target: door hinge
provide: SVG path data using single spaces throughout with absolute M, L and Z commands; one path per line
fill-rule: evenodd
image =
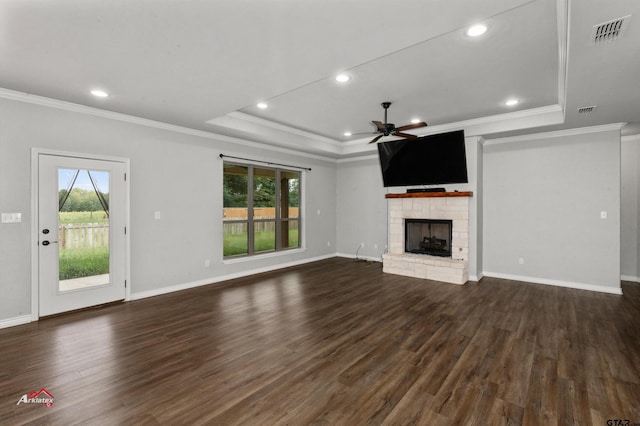
M 124 173 L 124 180 L 126 183 L 127 179 L 127 175 L 128 174 Z
M 127 228 L 125 225 L 124 229 L 124 233 L 126 236 L 127 232 Z
M 127 288 L 127 282 L 125 279 L 124 283 L 124 287 Z

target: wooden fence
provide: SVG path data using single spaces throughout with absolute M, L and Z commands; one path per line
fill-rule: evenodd
M 59 235 L 58 237 L 60 249 L 83 248 L 92 248 L 109 246 L 109 223 L 81 223 L 79 224 L 63 224 L 59 226 Z
M 223 217 L 225 220 L 242 219 L 247 219 L 247 208 L 223 208 Z M 257 219 L 264 219 L 275 218 L 275 208 L 271 207 L 261 207 L 257 208 L 254 208 L 254 217 Z M 299 214 L 299 207 L 289 207 L 289 218 L 297 218 Z
M 223 231 L 224 235 L 232 235 L 247 234 L 247 225 L 246 221 L 241 223 L 223 223 Z M 276 221 L 269 221 L 267 222 L 254 222 L 254 228 L 255 232 L 275 232 Z M 298 223 L 297 219 L 295 220 L 289 220 L 289 229 L 291 230 L 298 229 Z
M 276 224 L 275 219 L 275 208 L 271 207 L 261 207 L 259 208 L 254 208 L 254 218 L 259 220 L 270 219 L 274 219 L 273 221 L 259 222 L 254 222 L 255 232 L 274 232 Z M 247 208 L 223 208 L 223 216 L 224 220 L 247 220 Z M 247 233 L 247 223 L 243 222 L 233 223 L 227 222 L 223 224 L 224 230 L 224 235 L 235 235 Z M 289 207 L 289 229 L 298 229 L 298 223 L 299 207 Z

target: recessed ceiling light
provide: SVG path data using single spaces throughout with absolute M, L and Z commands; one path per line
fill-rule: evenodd
M 347 74 L 342 73 L 342 74 L 337 75 L 335 78 L 336 81 L 343 83 L 348 81 L 352 78 Z
M 418 118 L 412 118 L 411 121 L 412 124 L 416 124 L 420 122 L 421 120 Z
M 514 106 L 518 104 L 520 102 L 517 99 L 513 98 L 512 99 L 508 99 L 505 103 L 506 106 Z
M 265 109 L 269 107 L 268 106 L 265 102 L 261 102 L 257 104 L 257 107 L 261 109 Z
M 344 132 L 344 136 L 348 136 L 346 137 L 352 136 L 352 133 L 347 131 L 348 132 Z
M 104 98 L 108 97 L 110 95 L 108 93 L 102 90 L 98 89 L 95 89 L 90 92 L 93 96 L 97 97 Z
M 483 24 L 477 24 L 472 26 L 467 29 L 466 34 L 471 37 L 475 37 L 479 36 L 483 34 L 487 31 L 487 26 Z

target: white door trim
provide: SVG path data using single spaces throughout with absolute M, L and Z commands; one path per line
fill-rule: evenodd
M 38 211 L 38 192 L 39 172 L 38 159 L 40 155 L 51 155 L 67 157 L 108 161 L 124 163 L 127 177 L 125 184 L 125 224 L 127 231 L 125 238 L 125 279 L 127 284 L 125 290 L 125 301 L 129 301 L 131 293 L 130 264 L 130 160 L 127 158 L 70 152 L 37 148 L 31 148 L 31 155 L 31 256 L 31 320 L 36 322 L 39 318 L 39 259 L 38 240 L 39 236 Z

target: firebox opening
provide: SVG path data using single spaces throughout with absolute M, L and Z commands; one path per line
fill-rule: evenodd
M 452 224 L 452 220 L 412 219 L 405 219 L 405 252 L 443 257 L 451 257 Z

